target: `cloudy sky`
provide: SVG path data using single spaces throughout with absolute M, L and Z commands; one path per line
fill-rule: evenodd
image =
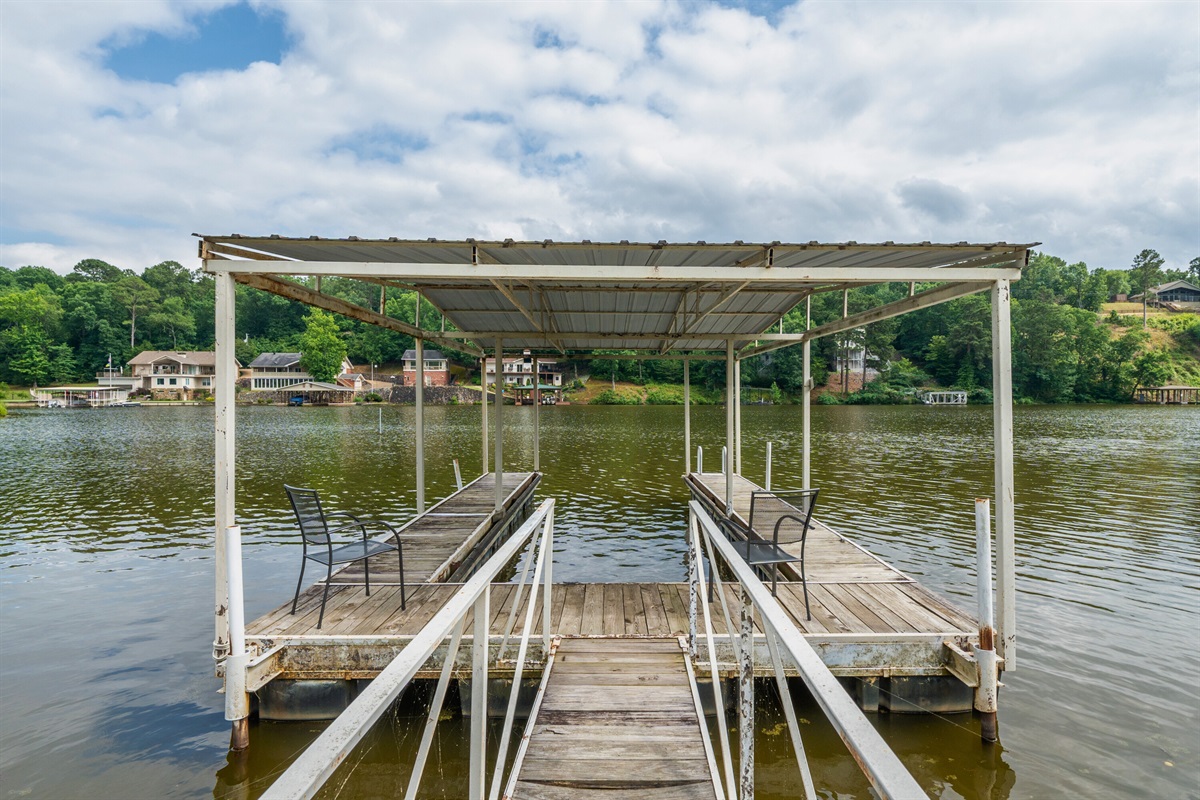
M 165 259 L 198 266 L 192 232 L 377 237 L 672 241 L 1041 241 L 1042 250 L 1095 267 L 1121 268 L 1148 246 L 1179 267 L 1200 253 L 1200 3 L 722 2 L 369 2 L 169 0 L 0 0 L 0 265 L 42 264 L 66 272 L 81 258 L 96 257 L 137 270 Z

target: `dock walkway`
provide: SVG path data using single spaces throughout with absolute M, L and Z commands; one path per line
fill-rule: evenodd
M 679 639 L 567 639 L 560 643 L 534 719 L 530 723 L 531 737 L 518 766 L 515 800 L 565 800 L 569 798 L 673 800 L 715 800 L 714 764 L 701 728 L 702 719 Z

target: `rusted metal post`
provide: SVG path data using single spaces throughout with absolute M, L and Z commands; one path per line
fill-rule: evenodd
M 698 526 L 694 511 L 689 507 L 687 539 L 687 567 L 689 583 L 689 615 L 688 648 L 689 657 L 695 660 L 697 653 L 696 641 L 697 635 L 697 616 L 699 596 L 698 580 L 700 567 L 699 560 L 699 554 L 696 548 L 696 534 Z
M 685 474 L 691 474 L 691 423 L 690 400 L 690 362 L 686 356 L 683 360 L 683 378 L 684 384 L 683 393 L 684 415 L 685 461 Z
M 487 744 L 486 737 L 488 718 L 487 698 L 490 603 L 490 587 L 485 589 L 474 605 L 473 641 L 472 648 L 470 757 L 469 768 L 469 800 L 483 800 L 485 793 Z
M 725 476 L 726 492 L 726 512 L 732 515 L 734 500 L 734 473 L 730 466 L 727 455 L 732 452 L 734 447 L 735 427 L 735 408 L 736 404 L 734 371 L 735 365 L 733 340 L 729 338 L 726 342 L 726 442 L 722 459 L 722 470 Z
M 495 337 L 495 441 L 494 445 L 495 457 L 494 467 L 495 479 L 495 514 L 498 521 L 503 511 L 504 492 L 503 485 L 503 443 L 502 439 L 503 383 L 503 346 L 501 337 Z
M 215 631 L 212 656 L 219 661 L 229 653 L 228 588 L 226 549 L 227 528 L 235 522 L 235 398 L 237 377 L 235 355 L 235 303 L 234 282 L 230 274 L 218 272 L 214 275 L 215 287 L 215 342 L 216 346 L 215 407 Z
M 992 293 L 993 391 L 993 421 L 995 478 L 995 525 L 997 568 L 998 639 L 996 645 L 998 655 L 1003 658 L 1006 671 L 1014 671 L 1016 664 L 1015 516 L 1013 446 L 1013 418 L 1011 356 L 1010 284 L 1007 278 L 995 281 Z
M 743 467 L 742 456 L 742 415 L 741 392 L 741 360 L 736 358 L 734 374 L 735 387 L 734 391 L 735 403 L 735 430 L 733 455 L 734 459 L 733 466 L 735 474 L 741 475 Z
M 535 472 L 540 472 L 540 432 L 539 428 L 540 398 L 540 384 L 539 361 L 538 357 L 535 353 L 532 357 L 532 366 L 534 375 L 533 396 L 534 409 L 533 454 L 533 468 Z
M 755 785 L 754 758 L 755 710 L 754 704 L 753 627 L 753 604 L 749 593 L 743 584 L 740 588 L 741 611 L 739 639 L 740 643 L 739 684 L 739 720 L 740 800 L 753 800 Z
M 979 684 L 975 692 L 974 706 L 981 716 L 981 739 L 991 743 L 998 740 L 998 669 L 993 622 L 994 618 L 992 591 L 992 556 L 990 522 L 990 500 L 986 499 L 976 499 L 976 531 L 977 583 L 979 626 L 979 644 L 974 653 L 979 673 Z
M 481 395 L 482 417 L 482 442 L 481 475 L 486 475 L 488 468 L 489 455 L 488 450 L 489 425 L 488 424 L 488 400 L 486 390 L 487 383 L 486 376 L 486 358 L 480 358 L 481 372 Z
M 241 527 L 235 525 L 227 527 L 225 552 L 228 583 L 228 619 L 230 635 L 230 652 L 225 661 L 225 717 L 232 725 L 231 729 L 230 750 L 243 751 L 249 746 L 249 725 L 250 703 L 246 687 L 246 669 L 248 658 L 245 647 L 244 611 L 241 548 Z
M 425 510 L 425 471 L 424 448 L 424 341 L 418 337 L 415 341 L 416 355 L 416 374 L 415 399 L 416 403 L 415 420 L 416 496 L 416 510 L 418 514 L 423 514 Z

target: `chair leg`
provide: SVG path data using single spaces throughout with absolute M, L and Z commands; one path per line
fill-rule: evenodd
M 777 582 L 778 566 L 776 563 L 772 563 L 771 567 L 772 587 L 772 596 L 777 598 Z
M 806 620 L 811 620 L 811 614 L 809 606 L 809 597 L 806 577 L 803 560 L 800 564 L 801 580 L 803 588 L 806 614 Z
M 369 556 L 363 559 L 365 580 L 365 593 L 368 598 L 370 594 L 369 571 Z
M 400 574 L 401 602 L 401 610 L 405 609 L 406 602 L 405 595 L 405 584 L 402 545 L 398 544 L 397 549 L 398 555 Z
M 710 559 L 707 565 L 707 579 L 708 602 L 711 604 L 714 600 L 714 587 L 712 578 L 713 572 L 713 561 Z
M 332 573 L 332 563 L 330 563 L 327 568 L 327 579 L 325 584 L 321 606 L 317 628 L 318 630 L 321 628 L 323 621 L 323 615 L 327 600 Z
M 293 605 L 291 610 L 291 614 L 295 615 L 297 606 L 298 598 L 302 584 L 307 558 L 302 558 L 302 565 L 299 578 L 297 584 L 296 592 L 294 596 Z

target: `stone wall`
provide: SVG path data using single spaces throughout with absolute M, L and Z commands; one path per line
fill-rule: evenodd
M 429 405 L 470 404 L 479 404 L 482 395 L 477 387 L 451 385 L 453 386 L 426 386 L 424 392 L 424 404 Z M 412 386 L 405 386 L 395 385 L 389 392 L 383 393 L 387 402 L 403 404 L 416 404 L 416 388 Z

